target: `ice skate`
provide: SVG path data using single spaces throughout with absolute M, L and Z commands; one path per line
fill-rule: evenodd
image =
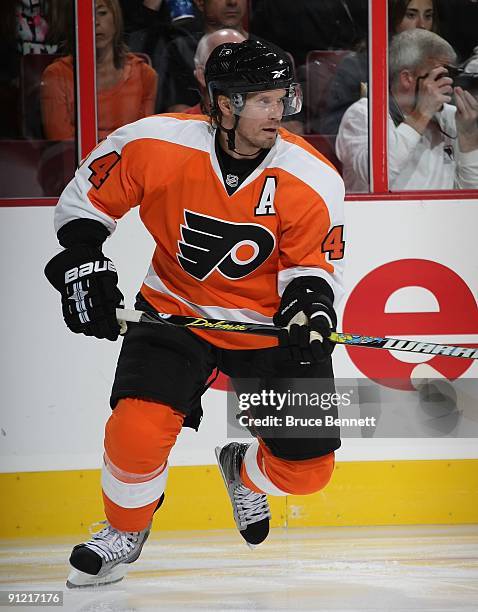
M 240 470 L 244 456 L 249 444 L 232 442 L 222 447 L 216 447 L 215 452 L 220 470 L 222 475 L 232 504 L 235 521 L 241 535 L 246 541 L 251 549 L 265 540 L 269 532 L 269 520 L 271 516 L 266 494 L 256 493 L 244 485 L 240 479 Z
M 118 582 L 123 579 L 131 563 L 137 560 L 150 531 L 150 527 L 138 532 L 127 532 L 116 530 L 106 521 L 102 521 L 105 527 L 93 535 L 92 539 L 87 542 L 74 547 L 70 557 L 70 563 L 72 568 L 66 583 L 67 588 L 90 587 L 100 586 Z

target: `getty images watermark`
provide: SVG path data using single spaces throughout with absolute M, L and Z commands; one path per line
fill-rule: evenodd
M 478 437 L 478 379 L 451 381 L 444 379 L 434 379 L 414 380 L 411 388 L 410 381 L 390 379 L 377 380 L 361 379 L 235 379 L 234 390 L 227 393 L 227 435 L 231 438 L 243 438 L 252 435 L 264 438 L 307 438 L 312 437 L 329 438 L 334 437 L 351 438 L 423 438 L 440 437 L 473 438 Z
M 337 388 L 332 379 L 301 379 L 261 380 L 243 379 L 236 382 L 236 394 L 228 394 L 228 435 L 231 437 L 251 434 L 266 438 L 313 437 L 331 438 L 337 437 L 341 428 L 355 428 L 374 427 L 374 417 L 361 417 L 354 399 L 358 394 L 353 387 Z
M 343 393 L 335 392 L 301 392 L 289 390 L 282 392 L 278 392 L 271 389 L 263 389 L 259 392 L 245 393 L 240 393 L 238 397 L 238 408 L 242 412 L 237 419 L 240 426 L 248 428 L 252 426 L 273 427 L 289 427 L 293 428 L 304 427 L 352 427 L 375 426 L 375 417 L 338 417 L 334 409 L 341 407 L 346 408 L 352 406 L 353 389 Z M 270 412 L 274 411 L 281 414 L 268 414 L 257 416 L 257 408 Z M 314 409 L 314 416 L 301 414 L 303 409 Z M 300 409 L 300 414 L 284 414 L 292 409 Z M 319 410 L 324 411 L 333 411 L 329 414 L 317 414 Z

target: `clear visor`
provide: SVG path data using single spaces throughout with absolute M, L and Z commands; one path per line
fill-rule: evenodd
M 229 97 L 235 114 L 252 118 L 261 118 L 280 119 L 283 117 L 296 114 L 301 111 L 303 99 L 301 86 L 297 83 L 293 83 L 287 88 L 253 92 L 231 93 Z

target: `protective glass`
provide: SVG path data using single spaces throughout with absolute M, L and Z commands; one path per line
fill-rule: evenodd
M 277 89 L 253 92 L 233 93 L 230 94 L 230 100 L 235 114 L 252 118 L 265 118 L 278 116 L 279 118 L 296 114 L 300 112 L 302 108 L 303 97 L 301 87 L 299 83 L 294 83 L 283 90 Z M 285 91 L 285 95 L 279 96 L 281 91 Z
M 74 22 L 75 2 L 48 2 L 28 1 L 6 2 L 2 0 L 0 4 L 0 18 L 4 32 L 2 36 L 0 100 L 0 198 L 29 198 L 58 197 L 73 177 L 77 164 L 76 118 L 75 107 L 80 101 L 75 92 L 76 30 L 66 25 Z M 73 54 L 65 57 L 62 51 L 67 40 Z
M 453 86 L 459 86 L 469 91 L 476 97 L 478 97 L 478 71 L 455 66 L 453 65 L 445 64 L 444 67 L 447 71 L 449 77 L 453 79 Z

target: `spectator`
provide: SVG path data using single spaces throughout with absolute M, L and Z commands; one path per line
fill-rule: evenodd
M 61 2 L 61 0 L 16 0 L 16 30 L 18 51 L 21 55 L 34 54 L 53 54 L 57 53 L 64 36 L 64 19 L 65 11 L 73 9 L 70 2 Z M 6 5 L 10 4 L 9 0 Z
M 414 29 L 400 33 L 392 39 L 390 47 L 390 111 L 388 123 L 389 155 L 388 160 L 390 189 L 394 191 L 430 189 L 478 188 L 478 101 L 468 92 L 459 87 L 454 87 L 446 66 L 455 64 L 456 55 L 451 45 L 435 33 L 420 29 Z M 344 179 L 348 191 L 359 192 L 368 191 L 368 107 L 366 98 L 362 98 L 353 104 L 345 113 L 339 128 L 336 144 L 337 155 L 343 164 Z M 453 93 L 455 98 L 456 107 L 450 105 Z
M 194 57 L 198 42 L 203 35 L 225 28 L 237 30 L 247 39 L 249 34 L 243 29 L 242 23 L 247 11 L 247 0 L 194 0 L 197 7 L 203 15 L 204 21 L 203 31 L 178 37 L 167 46 L 163 60 L 161 64 L 166 71 L 162 83 L 160 99 L 158 101 L 158 110 L 166 110 L 170 112 L 181 112 L 200 102 L 200 96 L 194 77 Z
M 198 85 L 201 98 L 198 104 L 187 109 L 185 112 L 189 114 L 199 114 L 210 115 L 210 101 L 206 86 L 204 72 L 207 60 L 214 49 L 221 44 L 226 43 L 239 43 L 246 40 L 245 36 L 237 30 L 229 29 L 222 29 L 202 36 L 198 43 L 194 59 L 195 68 L 194 73 Z
M 162 41 L 168 37 L 167 33 L 171 25 L 166 0 L 119 0 L 123 16 L 125 41 L 129 48 L 134 51 L 145 52 L 151 55 L 153 46 L 157 44 L 158 40 Z
M 197 9 L 193 4 L 192 17 L 172 21 L 169 8 L 170 4 L 169 0 L 120 0 L 124 23 L 125 41 L 131 51 L 147 53 L 152 59 L 153 65 L 158 74 L 163 74 L 161 59 L 167 44 L 176 37 L 201 30 L 202 26 L 202 20 Z
M 361 97 L 367 94 L 368 68 L 368 54 L 366 38 L 357 46 L 356 50 L 347 55 L 340 64 L 330 87 L 327 107 L 323 116 L 312 121 L 312 131 L 330 135 L 337 134 L 341 119 L 347 108 Z M 389 28 L 389 37 L 408 29 L 419 28 L 438 32 L 438 20 L 435 0 L 388 0 Z
M 96 69 L 98 97 L 98 136 L 101 141 L 112 131 L 123 125 L 137 120 L 153 113 L 157 86 L 157 74 L 143 59 L 130 53 L 122 40 L 122 14 L 117 0 L 96 0 Z M 73 139 L 75 134 L 75 108 L 73 59 L 70 55 L 52 63 L 44 72 L 41 95 L 43 120 L 45 135 L 48 139 L 58 140 Z
M 393 35 L 409 29 L 420 28 L 438 33 L 438 16 L 436 4 L 436 0 L 389 0 L 389 34 Z

